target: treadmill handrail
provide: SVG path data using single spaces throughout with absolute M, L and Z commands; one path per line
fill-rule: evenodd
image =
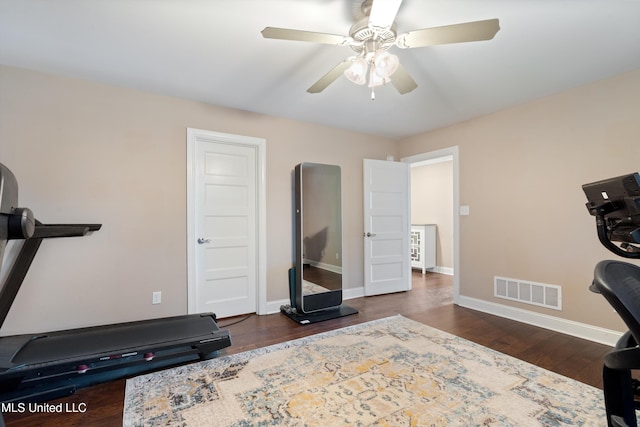
M 2 326 L 14 301 L 35 256 L 43 239 L 48 238 L 71 237 L 81 237 L 92 231 L 96 231 L 101 228 L 101 224 L 59 224 L 45 225 L 36 220 L 35 230 L 33 236 L 25 240 L 3 284 L 0 288 L 0 327 Z
M 102 224 L 42 224 L 37 220 L 33 238 L 47 238 L 70 237 L 81 237 L 86 235 L 90 232 L 100 230 Z

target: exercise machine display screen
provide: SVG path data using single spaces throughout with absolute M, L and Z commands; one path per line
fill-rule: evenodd
M 640 247 L 634 245 L 640 242 L 640 175 L 636 172 L 583 185 L 582 187 L 588 201 L 586 205 L 591 215 L 595 216 L 599 239 L 603 245 L 616 254 L 628 258 L 640 258 Z M 618 241 L 620 245 L 613 243 Z

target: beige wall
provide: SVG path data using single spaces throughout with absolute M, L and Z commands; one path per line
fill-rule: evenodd
M 460 295 L 519 307 L 601 327 L 623 330 L 623 326 L 603 298 L 587 291 L 596 261 L 616 257 L 601 247 L 596 238 L 593 219 L 585 210 L 581 184 L 640 169 L 640 70 L 396 143 L 387 139 L 184 100 L 0 66 L 0 160 L 16 174 L 20 187 L 20 202 L 45 223 L 102 222 L 104 229 L 87 237 L 44 242 L 2 330 L 2 334 L 56 329 L 181 314 L 186 311 L 186 128 L 190 127 L 259 137 L 267 139 L 267 288 L 270 302 L 288 298 L 286 272 L 292 262 L 291 169 L 301 161 L 341 165 L 343 175 L 344 275 L 346 288 L 362 286 L 362 158 L 384 159 L 388 154 L 403 157 L 447 147 L 460 146 L 460 203 L 471 207 L 471 215 L 460 218 Z M 493 299 L 493 275 L 560 285 L 563 289 L 563 312 Z M 151 306 L 151 291 L 163 290 L 163 304 Z
M 601 296 L 588 292 L 594 266 L 599 260 L 617 258 L 598 243 L 593 219 L 586 210 L 581 184 L 640 170 L 640 69 L 626 74 L 433 132 L 405 139 L 399 146 L 402 157 L 453 146 L 459 146 L 460 176 L 460 205 L 470 205 L 470 215 L 460 217 L 460 294 L 466 296 L 518 307 L 584 323 L 624 331 L 621 321 Z M 494 299 L 492 278 L 496 275 L 563 286 L 563 312 Z
M 363 285 L 362 212 L 362 158 L 384 159 L 389 154 L 396 155 L 397 144 L 383 138 L 131 90 L 0 66 L 0 161 L 12 170 L 19 182 L 21 205 L 32 209 L 38 219 L 45 223 L 102 223 L 102 230 L 86 237 L 44 241 L 2 330 L 6 334 L 67 328 L 182 314 L 187 312 L 186 261 L 186 131 L 188 127 L 265 138 L 267 142 L 267 276 L 268 301 L 288 299 L 287 271 L 292 261 L 292 170 L 296 164 L 305 161 L 340 165 L 343 173 L 344 251 L 345 288 L 355 288 Z M 151 292 L 163 291 L 163 304 L 151 306 Z
M 436 266 L 453 269 L 453 161 L 446 161 L 429 165 L 413 167 L 411 169 L 411 224 L 436 224 Z

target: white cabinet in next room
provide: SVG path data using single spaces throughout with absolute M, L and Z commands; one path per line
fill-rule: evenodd
M 436 266 L 436 224 L 412 224 L 411 229 L 411 262 L 412 268 L 420 268 L 425 275 L 426 269 L 435 268 Z

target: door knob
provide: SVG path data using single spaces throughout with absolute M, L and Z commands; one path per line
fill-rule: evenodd
M 367 237 L 372 237 L 376 236 L 376 234 L 368 232 L 364 235 Z
M 211 241 L 211 239 L 207 239 L 200 237 L 202 238 L 198 238 L 197 241 L 198 244 L 203 244 L 210 243 Z

